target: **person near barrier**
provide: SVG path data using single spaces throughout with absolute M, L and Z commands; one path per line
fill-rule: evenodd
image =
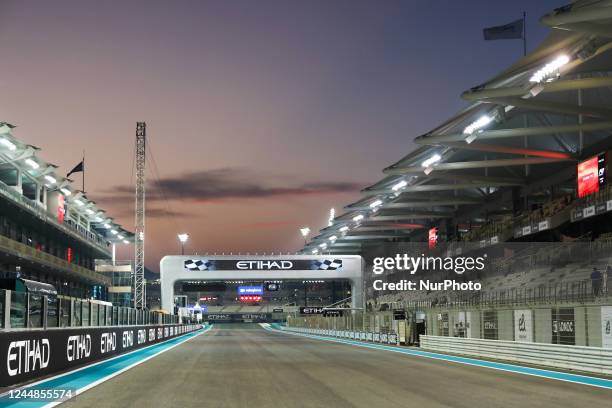
M 607 295 L 608 293 L 608 279 L 612 274 L 612 266 L 608 265 L 603 273 L 602 280 L 602 289 L 601 287 L 602 294 Z
M 602 280 L 602 276 L 601 272 L 596 268 L 598 267 L 594 267 L 592 272 L 591 274 L 592 288 L 592 292 L 595 297 L 599 296 L 601 291 Z

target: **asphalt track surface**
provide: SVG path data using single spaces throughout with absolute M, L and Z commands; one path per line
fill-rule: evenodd
M 210 332 L 196 337 L 85 392 L 63 407 L 246 407 L 250 408 L 313 407 L 423 407 L 483 408 L 502 407 L 588 407 L 612 407 L 612 390 L 541 378 L 358 347 L 263 330 L 259 325 L 239 324 L 217 324 Z

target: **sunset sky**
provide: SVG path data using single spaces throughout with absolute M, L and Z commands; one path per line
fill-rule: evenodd
M 568 1 L 408 1 L 377 0 L 263 1 L 90 1 L 84 0 L 24 1 L 0 0 L 0 120 L 16 125 L 14 136 L 42 148 L 38 155 L 67 172 L 86 154 L 86 189 L 89 196 L 127 228 L 133 230 L 133 162 L 135 123 L 146 120 L 149 146 L 146 257 L 148 267 L 157 271 L 160 257 L 180 251 L 176 233 L 189 232 L 188 252 L 294 252 L 303 246 L 298 227 L 309 225 L 315 232 L 325 224 L 330 207 L 340 208 L 359 198 L 359 190 L 382 178 L 381 170 L 413 149 L 412 139 L 436 126 L 465 105 L 458 94 L 501 71 L 523 54 L 521 41 L 483 41 L 483 27 L 510 23 L 527 11 L 529 49 L 540 43 L 547 31 L 537 19 Z M 120 252 L 122 258 L 133 257 L 131 245 Z

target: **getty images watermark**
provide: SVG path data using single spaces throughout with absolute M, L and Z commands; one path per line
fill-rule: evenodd
M 451 257 L 427 256 L 423 255 L 415 257 L 404 254 L 397 254 L 393 257 L 380 257 L 374 258 L 372 271 L 376 276 L 391 271 L 406 271 L 413 275 L 419 272 L 440 272 L 444 273 L 453 272 L 458 275 L 462 275 L 467 272 L 482 271 L 485 267 L 486 254 L 478 257 Z M 398 282 L 386 282 L 379 279 L 373 281 L 373 289 L 378 290 L 403 291 L 414 291 L 418 290 L 433 291 L 453 290 L 458 291 L 476 291 L 481 290 L 481 283 L 472 281 L 461 282 L 451 279 L 445 279 L 440 281 L 424 279 L 418 280 L 411 280 L 403 279 Z

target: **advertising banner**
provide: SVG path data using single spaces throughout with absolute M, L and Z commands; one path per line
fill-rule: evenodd
M 485 311 L 482 313 L 483 319 L 483 331 L 482 329 L 484 339 L 494 340 L 498 340 L 498 326 L 497 311 L 492 310 L 490 311 Z
M 344 311 L 335 309 L 336 310 L 323 310 L 323 313 L 322 313 L 324 317 L 339 317 L 343 316 L 343 312 Z
M 448 313 L 439 313 L 438 316 L 438 325 L 439 323 L 438 331 L 440 336 L 449 336 L 449 328 Z
M 203 314 L 202 319 L 206 321 L 217 323 L 234 322 L 267 322 L 273 318 L 273 314 L 263 313 L 210 313 L 206 314 Z
M 581 162 L 577 166 L 578 197 L 581 197 L 598 192 L 606 183 L 607 173 L 606 175 L 607 163 L 607 153 L 605 152 Z
M 602 334 L 602 348 L 612 348 L 612 306 L 602 306 L 601 309 Z
M 466 312 L 458 312 L 457 315 L 457 320 L 455 321 L 454 330 L 454 336 L 457 337 L 466 337 Z
M 169 326 L 142 326 L 64 329 L 40 331 L 20 331 L 3 333 L 0 337 L 0 353 L 3 364 L 0 364 L 0 387 L 3 387 L 84 365 L 163 341 L 199 329 L 201 325 L 173 325 Z
M 240 295 L 263 295 L 263 287 L 261 286 L 238 286 L 237 291 L 239 296 Z
M 244 259 L 231 260 L 225 259 L 213 259 L 199 258 L 197 259 L 189 259 L 184 261 L 184 268 L 191 271 L 218 270 L 255 270 L 259 271 L 278 270 L 336 270 L 342 268 L 343 263 L 343 259 L 287 259 L 283 260 L 279 259 L 260 260 Z
M 575 345 L 575 325 L 574 308 L 558 308 L 552 310 L 552 343 L 554 344 Z
M 302 315 L 318 315 L 323 314 L 324 310 L 322 307 L 300 307 L 299 310 L 299 314 Z
M 515 341 L 524 342 L 533 342 L 533 331 L 532 310 L 514 310 L 514 329 Z

